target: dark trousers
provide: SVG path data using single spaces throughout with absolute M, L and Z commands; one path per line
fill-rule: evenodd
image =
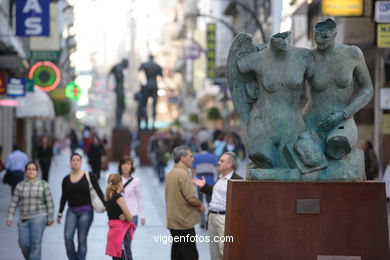
M 171 237 L 172 235 L 173 239 L 171 251 L 171 260 L 198 260 L 198 252 L 196 246 L 196 241 L 195 237 L 196 235 L 195 230 L 196 229 L 192 228 L 191 229 L 181 230 L 170 229 Z M 177 239 L 178 242 L 175 242 L 175 237 L 179 237 Z M 187 239 L 187 235 L 189 235 L 188 240 Z
M 51 160 L 41 160 L 40 163 L 40 165 L 42 173 L 42 179 L 46 181 L 47 182 L 48 182 L 49 174 L 50 164 L 51 166 Z
M 13 195 L 16 185 L 24 179 L 24 172 L 22 171 L 11 171 L 11 194 Z

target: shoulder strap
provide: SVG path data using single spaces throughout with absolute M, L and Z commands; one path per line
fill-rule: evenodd
M 124 185 L 123 189 L 127 187 L 126 186 L 134 179 L 133 177 L 129 179 Z
M 92 189 L 93 187 L 91 183 L 90 176 L 89 177 L 89 172 L 88 171 L 86 172 L 85 173 L 89 186 L 89 189 Z

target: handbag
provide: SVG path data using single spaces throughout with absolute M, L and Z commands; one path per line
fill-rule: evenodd
M 85 172 L 86 176 L 89 186 L 91 201 L 92 206 L 95 212 L 100 213 L 102 213 L 106 211 L 106 209 L 102 201 L 98 195 L 95 189 L 94 189 L 90 179 L 89 172 Z
M 6 172 L 4 176 L 3 177 L 2 181 L 4 184 L 8 184 L 11 185 L 12 183 L 12 171 L 8 170 L 6 170 Z

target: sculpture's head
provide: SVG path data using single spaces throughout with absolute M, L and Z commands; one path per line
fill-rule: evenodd
M 154 57 L 151 53 L 149 56 L 149 60 L 152 61 L 154 60 Z
M 123 68 L 127 68 L 128 66 L 128 60 L 127 59 L 123 59 L 121 63 L 121 64 Z
M 286 31 L 288 32 L 278 33 L 271 36 L 271 45 L 279 50 L 286 51 L 290 40 L 291 31 Z
M 336 24 L 333 20 L 328 18 L 328 19 L 322 22 L 320 22 L 316 23 L 313 29 L 314 31 L 314 38 L 317 45 L 317 48 L 322 50 L 327 48 L 333 45 L 337 34 Z

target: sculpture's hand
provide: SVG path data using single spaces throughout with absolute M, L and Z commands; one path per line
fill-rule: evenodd
M 332 113 L 328 116 L 328 117 L 321 121 L 320 122 L 318 126 L 318 130 L 322 132 L 324 132 L 328 131 L 332 129 L 340 123 L 344 118 L 343 113 L 339 111 L 337 111 Z

